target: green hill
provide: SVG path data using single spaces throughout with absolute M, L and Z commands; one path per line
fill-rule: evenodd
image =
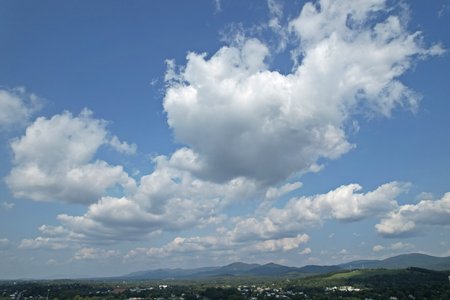
M 366 260 L 354 261 L 347 263 L 338 265 L 344 269 L 374 268 L 399 269 L 411 267 L 415 267 L 428 269 L 433 270 L 450 270 L 450 257 L 438 257 L 417 253 L 413 253 L 409 254 L 405 254 L 392 257 L 382 260 Z

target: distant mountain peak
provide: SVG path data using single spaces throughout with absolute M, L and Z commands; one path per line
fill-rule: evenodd
M 450 257 L 438 257 L 425 254 L 421 253 L 410 253 L 406 254 L 402 254 L 380 260 L 366 260 L 354 261 L 339 265 L 343 268 L 347 269 L 352 268 L 376 268 L 397 269 L 401 269 L 411 267 L 415 267 L 428 269 L 433 270 L 446 270 L 450 269 Z
M 279 264 L 273 262 L 270 262 L 265 264 L 267 266 L 272 266 L 270 265 L 277 266 L 281 266 L 283 265 Z
M 236 267 L 247 266 L 252 265 L 247 263 L 241 262 L 235 262 L 231 263 L 223 267 Z
M 450 270 L 450 257 L 437 257 L 419 253 L 411 253 L 394 256 L 381 260 L 364 260 L 352 261 L 344 264 L 324 266 L 318 265 L 309 265 L 301 267 L 290 267 L 270 262 L 264 265 L 258 264 L 250 264 L 242 262 L 234 262 L 224 266 L 218 267 L 208 267 L 192 269 L 163 269 L 135 272 L 119 278 L 123 279 L 178 279 L 199 278 L 223 276 L 262 276 L 260 277 L 283 276 L 310 275 L 330 273 L 348 269 L 360 269 L 364 268 L 371 269 L 383 268 L 388 269 L 404 269 L 412 267 L 434 270 Z

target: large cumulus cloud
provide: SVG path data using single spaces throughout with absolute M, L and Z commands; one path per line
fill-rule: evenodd
M 11 148 L 14 155 L 13 167 L 10 173 L 6 178 L 6 182 L 15 197 L 31 199 L 37 201 L 57 201 L 73 203 L 91 203 L 97 201 L 108 189 L 117 185 L 130 190 L 135 186 L 134 180 L 127 175 L 122 166 L 113 166 L 102 160 L 95 159 L 95 155 L 101 146 L 108 143 L 109 139 L 105 121 L 93 118 L 91 111 L 85 109 L 77 117 L 68 112 L 56 115 L 50 118 L 40 117 L 27 127 L 25 134 L 11 142 Z
M 347 137 L 346 126 L 355 114 L 375 114 L 389 116 L 394 108 L 400 106 L 413 110 L 417 108 L 419 96 L 400 82 L 399 78 L 416 60 L 442 51 L 438 46 L 427 49 L 420 40 L 420 33 L 409 33 L 401 17 L 395 15 L 385 16 L 389 10 L 383 1 L 358 1 L 354 3 L 327 1 L 306 4 L 298 17 L 290 22 L 289 29 L 299 42 L 295 52 L 298 65 L 288 74 L 272 71 L 266 61 L 270 55 L 268 47 L 258 39 L 248 39 L 231 46 L 224 46 L 211 56 L 206 54 L 188 53 L 186 65 L 177 74 L 171 63 L 166 77 L 170 79 L 164 100 L 164 108 L 167 113 L 168 123 L 173 130 L 178 142 L 188 145 L 199 157 L 199 166 L 191 170 L 197 175 L 217 181 L 223 181 L 240 176 L 252 178 L 262 182 L 274 183 L 300 172 L 315 170 L 321 158 L 334 159 L 349 151 L 353 146 Z

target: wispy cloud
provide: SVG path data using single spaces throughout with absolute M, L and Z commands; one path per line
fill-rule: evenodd
M 222 11 L 222 7 L 221 0 L 213 0 L 214 8 L 215 13 L 220 13 Z
M 11 202 L 7 202 L 6 201 L 2 202 L 2 206 L 4 210 L 9 211 L 13 209 L 15 205 L 15 204 Z
M 116 250 L 108 250 L 96 248 L 85 248 L 87 247 L 79 249 L 76 252 L 73 259 L 78 260 L 105 260 L 113 258 L 118 256 L 120 252 Z
M 396 242 L 395 243 L 391 243 L 391 244 L 386 246 L 380 245 L 374 245 L 372 249 L 373 252 L 379 252 L 388 250 L 399 251 L 406 251 L 414 249 L 415 247 L 413 244 L 409 243 L 400 242 Z
M 437 12 L 437 16 L 440 18 L 441 18 L 450 12 L 450 4 L 443 4 L 440 10 Z
M 125 141 L 121 142 L 117 136 L 113 136 L 110 140 L 109 143 L 111 146 L 112 147 L 119 152 L 124 154 L 131 155 L 136 154 L 137 149 L 137 145 L 135 144 L 129 144 L 126 142 Z
M 308 247 L 299 252 L 300 255 L 308 255 L 312 253 L 312 252 L 311 248 Z
M 6 238 L 0 238 L 0 251 L 5 249 L 9 248 L 10 244 L 11 244 L 9 240 Z
M 24 87 L 18 87 L 11 89 L 0 89 L 0 131 L 15 128 L 15 126 L 25 126 L 33 114 L 39 110 L 40 110 L 43 104 L 43 100 L 33 93 L 28 93 Z

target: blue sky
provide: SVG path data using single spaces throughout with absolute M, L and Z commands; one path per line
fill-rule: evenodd
M 138 270 L 165 267 L 191 267 L 226 264 L 236 261 L 263 263 L 274 262 L 295 266 L 339 263 L 362 258 L 380 258 L 407 252 L 420 252 L 441 256 L 450 256 L 450 167 L 450 120 L 450 54 L 450 5 L 445 1 L 275 1 L 0 1 L 0 177 L 0 278 L 45 278 L 117 275 Z

